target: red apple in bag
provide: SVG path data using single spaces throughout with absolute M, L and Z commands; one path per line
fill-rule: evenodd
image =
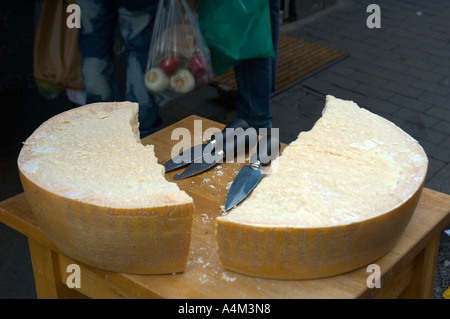
M 200 77 L 204 74 L 205 74 L 208 68 L 208 63 L 207 59 L 203 56 L 195 56 L 191 59 L 190 64 L 190 70 L 195 77 Z
M 163 59 L 160 64 L 161 69 L 168 75 L 171 75 L 175 73 L 178 69 L 180 65 L 180 61 L 177 56 L 173 55 L 172 55 Z

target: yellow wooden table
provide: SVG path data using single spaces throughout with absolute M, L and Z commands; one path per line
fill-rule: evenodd
M 180 274 L 156 275 L 134 275 L 105 271 L 88 266 L 70 258 L 58 251 L 39 226 L 23 193 L 6 200 L 0 203 L 0 221 L 28 237 L 29 244 L 38 298 L 77 298 L 87 296 L 91 298 L 272 298 L 409 298 L 432 298 L 432 293 L 441 231 L 450 223 L 450 195 L 424 188 L 417 208 L 407 228 L 394 248 L 388 254 L 373 262 L 381 268 L 381 288 L 368 288 L 367 281 L 372 272 L 368 272 L 366 267 L 341 275 L 321 279 L 292 281 L 272 280 L 250 277 L 226 270 L 220 264 L 216 250 L 215 235 L 215 218 L 222 213 L 220 205 L 224 205 L 228 184 L 233 180 L 242 164 L 234 163 L 225 163 L 192 178 L 177 181 L 180 187 L 189 193 L 194 199 L 196 208 L 194 218 L 192 241 L 189 261 L 185 272 Z M 194 120 L 201 120 L 203 131 L 209 127 L 224 128 L 221 124 L 194 116 L 191 116 L 144 139 L 143 144 L 151 143 L 155 145 L 155 151 L 161 163 L 170 158 L 171 147 L 180 141 L 171 139 L 171 132 L 178 127 L 184 127 L 193 132 Z M 81 288 L 69 288 L 66 284 L 68 276 L 73 273 L 66 268 L 72 263 L 80 266 Z M 173 181 L 173 176 L 177 170 L 166 174 L 168 179 Z M 202 132 L 197 132 L 196 141 L 202 141 Z

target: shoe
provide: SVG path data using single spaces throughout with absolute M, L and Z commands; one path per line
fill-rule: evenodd
M 216 90 L 220 98 L 224 99 L 227 102 L 234 105 L 238 100 L 239 96 L 239 94 L 237 90 L 229 86 L 223 84 L 219 84 L 216 86 Z

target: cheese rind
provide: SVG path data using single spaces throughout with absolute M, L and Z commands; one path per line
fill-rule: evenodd
M 158 163 L 152 146 L 145 146 L 140 143 L 137 117 L 138 107 L 136 103 L 122 102 L 118 103 L 97 103 L 84 106 L 59 114 L 42 124 L 25 142 L 18 159 L 19 172 L 24 190 L 41 227 L 59 250 L 77 260 L 96 267 L 119 272 L 149 274 L 182 272 L 185 268 L 189 252 L 194 201 L 175 184 L 165 180 L 163 166 Z
M 421 146 L 411 137 L 392 123 L 358 106 L 354 102 L 341 100 L 328 95 L 326 106 L 321 117 L 310 131 L 301 133 L 298 138 L 284 149 L 271 174 L 263 178 L 247 199 L 227 215 L 217 218 L 217 236 L 220 260 L 226 268 L 251 275 L 283 279 L 295 279 L 314 278 L 332 275 L 360 267 L 378 258 L 390 250 L 406 226 L 416 206 L 424 181 L 427 169 L 427 157 Z

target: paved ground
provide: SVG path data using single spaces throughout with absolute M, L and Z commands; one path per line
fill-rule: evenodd
M 275 127 L 280 127 L 282 142 L 289 143 L 302 131 L 310 129 L 322 110 L 326 93 L 341 98 L 350 99 L 397 124 L 419 141 L 429 156 L 430 163 L 426 183 L 427 187 L 450 194 L 450 86 L 450 2 L 441 0 L 366 1 L 344 0 L 332 7 L 300 21 L 283 25 L 281 30 L 289 35 L 344 51 L 348 53 L 347 57 L 297 82 L 276 94 L 272 101 Z M 26 239 L 19 234 L 0 224 L 0 298 L 35 298 L 34 286 Z M 161 112 L 168 125 L 193 113 L 223 122 L 233 116 L 232 108 L 218 98 L 214 89 L 209 87 L 202 91 L 173 102 L 162 108 Z M 438 260 L 434 298 L 442 298 L 442 293 L 450 284 L 450 236 L 443 232 Z M 1 180 L 8 185 L 1 190 L 4 197 L 20 191 L 14 165 L 16 149 L 3 154 L 0 169 L 6 171 Z M 381 29 L 369 29 L 366 25 L 368 3 L 375 3 L 381 7 Z

